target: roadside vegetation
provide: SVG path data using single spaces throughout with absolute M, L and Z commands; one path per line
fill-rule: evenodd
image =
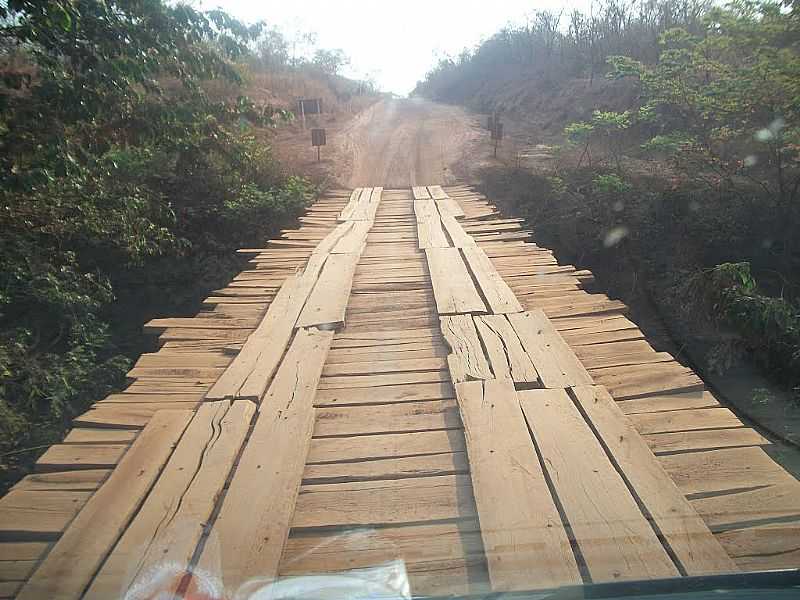
M 258 245 L 300 214 L 316 191 L 306 180 L 285 173 L 266 144 L 269 130 L 293 117 L 275 104 L 250 100 L 246 94 L 253 72 L 266 73 L 273 48 L 285 53 L 287 44 L 269 46 L 271 33 L 263 25 L 246 25 L 219 11 L 202 13 L 186 5 L 158 0 L 8 0 L 0 3 L 0 373 L 0 476 L 7 482 L 61 435 L 70 418 L 122 383 L 132 358 L 142 351 L 141 323 L 158 314 L 178 313 L 194 306 L 204 292 L 223 285 L 241 266 L 234 252 L 238 247 Z M 295 56 L 292 65 L 281 65 L 282 72 L 293 69 L 294 79 L 332 80 L 345 57 L 320 50 L 316 61 Z M 353 94 L 366 93 L 368 86 L 338 78 L 333 84 L 348 85 Z
M 609 273 L 629 297 L 640 293 L 677 327 L 679 341 L 703 346 L 705 367 L 722 371 L 749 357 L 800 397 L 800 127 L 800 4 L 767 0 L 739 0 L 724 5 L 696 0 L 670 0 L 626 3 L 612 0 L 593 5 L 590 14 L 535 13 L 526 25 L 508 27 L 457 58 L 443 60 L 417 87 L 417 92 L 434 99 L 465 104 L 481 112 L 498 113 L 526 134 L 524 140 L 508 140 L 518 146 L 537 143 L 547 158 L 520 168 L 489 168 L 483 180 L 492 193 L 506 197 L 529 218 L 540 240 L 603 273 Z

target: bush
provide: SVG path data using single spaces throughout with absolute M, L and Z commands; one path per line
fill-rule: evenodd
M 3 65 L 0 92 L 0 282 L 0 469 L 13 470 L 36 456 L 23 450 L 56 440 L 70 418 L 123 382 L 131 357 L 142 347 L 138 337 L 142 321 L 158 312 L 178 310 L 230 277 L 239 264 L 233 249 L 259 244 L 302 212 L 313 191 L 305 180 L 284 175 L 266 144 L 255 142 L 254 129 L 272 127 L 287 114 L 234 95 L 232 101 L 213 101 L 203 92 L 203 83 L 216 78 L 235 90 L 240 83 L 237 61 L 244 59 L 261 27 L 247 27 L 219 11 L 201 13 L 187 6 L 158 1 L 82 0 L 75 2 L 18 0 L 0 5 L 0 61 Z

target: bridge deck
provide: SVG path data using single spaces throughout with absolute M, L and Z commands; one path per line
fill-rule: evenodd
M 330 193 L 310 209 L 299 228 L 251 253 L 251 267 L 205 301 L 207 309 L 190 319 L 157 319 L 147 325 L 163 342 L 158 352 L 142 356 L 130 374 L 133 384 L 79 416 L 64 443 L 50 447 L 31 474 L 0 500 L 0 598 L 108 598 L 170 566 L 169 584 L 182 591 L 198 582 L 180 577 L 187 566 L 220 577 L 230 592 L 247 580 L 348 570 L 401 560 L 415 595 L 551 587 L 582 582 L 653 578 L 799 566 L 800 555 L 795 547 L 800 520 L 800 484 L 764 453 L 769 442 L 719 404 L 697 376 L 667 353 L 655 351 L 618 302 L 582 289 L 592 275 L 557 263 L 551 252 L 534 244 L 518 220 L 501 218 L 490 203 L 467 186 L 420 186 L 404 190 L 368 188 Z

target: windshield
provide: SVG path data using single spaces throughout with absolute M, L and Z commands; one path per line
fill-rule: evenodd
M 260 3 L 236 1 L 0 0 L 0 475 L 0 598 L 180 599 L 490 597 L 572 598 L 705 597 L 723 592 L 753 598 L 796 595 L 800 562 L 800 246 L 800 5 L 789 0 L 579 0 L 568 2 L 346 2 Z

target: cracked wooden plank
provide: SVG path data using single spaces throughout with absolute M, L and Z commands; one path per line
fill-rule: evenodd
M 652 453 L 645 442 L 605 389 L 599 386 L 583 386 L 572 388 L 576 402 L 590 421 L 597 433 L 641 503 L 687 574 L 691 576 L 736 571 L 736 566 L 697 513 L 673 482 Z
M 474 323 L 470 315 L 453 315 L 439 317 L 442 333 L 452 351 L 448 358 L 448 364 L 451 378 L 454 383 L 462 382 L 474 379 L 489 379 L 493 377 L 492 372 L 484 354 Z
M 430 248 L 425 250 L 438 311 L 440 315 L 471 313 L 487 313 L 487 309 L 476 288 L 462 258 L 459 248 Z
M 37 600 L 41 598 L 80 598 L 95 572 L 138 510 L 191 419 L 192 411 L 163 410 L 156 413 L 108 479 L 86 504 L 18 595 L 21 600 Z
M 341 222 L 349 220 L 356 208 L 357 207 L 362 190 L 362 188 L 354 188 L 350 194 L 348 202 L 344 208 L 339 215 L 338 220 Z
M 430 194 L 425 186 L 412 186 L 412 192 L 414 200 L 431 199 Z
M 485 299 L 492 313 L 497 314 L 516 313 L 524 311 L 513 291 L 509 287 L 497 271 L 491 261 L 482 249 L 476 246 L 462 248 L 462 251 L 469 267 L 476 280 Z
M 531 390 L 518 392 L 522 408 L 548 474 L 593 582 L 651 578 L 676 577 L 679 572 L 625 484 L 587 423 L 565 390 Z
M 323 326 L 337 328 L 344 324 L 347 304 L 349 298 L 355 271 L 359 258 L 359 254 L 332 254 L 328 258 L 316 283 L 304 307 L 297 320 L 296 327 Z
M 298 493 L 314 426 L 313 398 L 334 332 L 300 328 L 263 401 L 251 435 L 242 453 L 217 518 L 212 526 L 199 565 L 216 571 L 216 560 L 220 560 L 221 576 L 227 588 L 235 590 L 251 577 L 261 577 L 269 581 L 276 577 L 280 557 L 286 540 Z
M 258 327 L 247 339 L 237 355 L 206 395 L 206 400 L 219 400 L 227 398 L 244 398 L 259 400 L 278 366 L 292 335 L 296 321 L 312 287 L 300 276 L 290 276 L 285 281 Z
M 464 427 L 471 475 L 492 588 L 496 591 L 527 590 L 580 584 L 582 580 L 568 537 L 549 489 L 521 410 L 517 394 L 511 381 L 490 380 L 456 384 L 456 392 Z
M 125 596 L 129 588 L 141 578 L 152 577 L 152 571 L 157 565 L 172 564 L 178 569 L 187 568 L 246 435 L 255 410 L 255 404 L 247 400 L 206 402 L 199 409 L 190 423 L 158 481 L 137 515 L 107 559 L 85 595 L 85 599 L 102 599 Z
M 481 339 L 486 350 L 494 377 L 498 379 L 509 379 L 521 383 L 539 383 L 539 375 L 530 357 L 525 351 L 515 331 L 504 315 L 483 315 L 474 317 L 474 322 Z

